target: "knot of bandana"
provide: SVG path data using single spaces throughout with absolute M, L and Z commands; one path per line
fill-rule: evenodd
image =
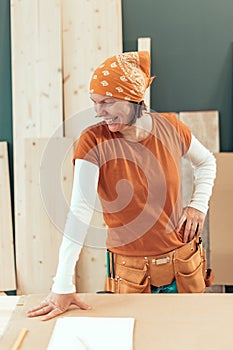
M 150 57 L 148 51 L 140 51 L 138 52 L 127 52 L 113 56 L 105 60 L 100 66 L 96 68 L 92 76 L 90 84 L 90 93 L 100 94 L 130 101 L 139 102 L 143 100 L 145 92 L 152 82 L 155 77 L 150 77 Z

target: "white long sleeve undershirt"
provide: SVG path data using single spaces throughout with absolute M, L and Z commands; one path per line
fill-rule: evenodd
M 95 164 L 76 158 L 75 165 L 73 187 L 70 208 L 67 218 L 64 235 L 59 252 L 59 261 L 57 270 L 52 289 L 53 292 L 59 294 L 66 294 L 75 292 L 76 288 L 73 282 L 73 277 L 75 265 L 78 260 L 93 212 L 97 191 L 99 172 L 99 168 Z M 192 135 L 191 143 L 188 151 L 185 156 L 192 164 L 194 168 L 194 190 L 190 202 L 188 206 L 195 208 L 205 213 L 208 211 L 208 203 L 212 190 L 213 183 L 216 175 L 216 162 L 214 156 Z
M 73 277 L 75 265 L 78 260 L 92 216 L 96 198 L 99 174 L 99 167 L 92 163 L 79 159 L 75 159 L 73 186 L 70 207 L 65 226 L 63 239 L 59 251 L 59 261 L 56 274 L 52 288 L 53 293 L 64 294 L 75 292 L 75 286 L 73 282 Z
M 190 161 L 194 169 L 194 183 L 193 192 L 188 206 L 196 209 L 206 214 L 208 210 L 208 205 L 209 199 L 212 193 L 212 189 L 214 181 L 216 174 L 216 160 L 212 153 L 207 149 L 192 135 L 192 140 L 188 151 L 185 156 L 186 159 Z

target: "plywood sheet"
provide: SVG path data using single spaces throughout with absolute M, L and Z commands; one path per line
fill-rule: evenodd
M 203 111 L 181 112 L 179 114 L 179 119 L 188 125 L 194 135 L 202 144 L 212 152 L 219 152 L 219 113 L 217 110 L 212 110 L 208 111 Z
M 9 168 L 8 161 L 8 157 L 7 142 L 0 142 L 0 211 L 1 215 L 0 226 L 0 291 L 15 290 L 16 288 L 15 274 L 14 255 L 13 235 L 12 218 L 11 200 L 10 191 Z
M 141 37 L 143 38 L 138 38 L 138 51 L 148 51 L 150 54 L 151 56 L 151 38 L 147 37 Z M 149 110 L 150 108 L 150 87 L 148 87 L 148 89 L 146 91 L 144 100 Z
M 218 111 L 196 111 L 192 112 L 179 112 L 179 119 L 190 128 L 191 131 L 198 140 L 209 150 L 214 153 L 219 151 L 219 115 Z M 193 181 L 193 171 L 190 163 L 185 160 L 182 163 L 182 172 L 183 176 L 182 185 L 182 192 L 184 205 L 188 204 L 192 193 Z
M 92 102 L 89 97 L 89 82 L 94 69 L 109 56 L 122 52 L 122 27 L 121 0 L 112 0 L 108 1 L 102 0 L 62 0 L 63 46 L 64 86 L 65 135 L 67 137 L 73 137 L 77 139 L 84 128 L 97 122 Z M 77 268 L 77 287 L 78 291 L 93 292 L 104 287 L 104 277 L 105 273 L 104 262 L 104 248 L 102 248 L 87 244 L 84 248 L 80 257 Z M 106 233 L 101 211 L 95 211 L 88 234 L 98 233 L 98 226 Z
M 40 292 L 48 293 L 52 285 L 52 278 L 55 276 L 58 259 L 58 252 L 61 241 L 67 213 L 69 208 L 70 192 L 73 173 L 72 175 L 71 159 L 73 151 L 71 149 L 72 141 L 65 138 L 37 139 L 25 139 L 25 198 L 26 208 L 25 225 L 27 230 L 21 233 L 17 248 L 17 262 L 18 292 L 26 294 Z M 65 154 L 70 148 L 68 155 Z
M 229 285 L 233 285 L 233 272 L 232 268 L 233 264 L 233 245 L 232 224 L 233 202 L 233 153 L 219 153 L 215 154 L 217 162 L 217 175 L 213 192 L 210 202 L 210 253 L 212 265 L 215 273 L 215 283 Z
M 19 1 L 11 0 L 11 31 L 12 65 L 12 86 L 13 108 L 14 160 L 15 218 L 15 232 L 17 257 L 23 256 L 25 247 L 28 247 L 27 237 L 31 237 L 31 233 L 26 221 L 31 215 L 33 208 L 33 201 L 28 203 L 26 198 L 25 167 L 26 162 L 24 149 L 25 145 L 24 142 L 25 138 L 36 137 L 50 137 L 62 122 L 62 115 L 63 111 L 62 102 L 62 82 L 61 27 L 60 0 L 34 0 L 36 1 L 25 0 Z M 25 264 L 30 265 L 31 261 L 25 259 L 16 261 L 18 274 L 17 279 L 19 285 L 24 286 L 26 281 L 20 281 L 21 275 L 18 271 L 24 272 Z M 63 136 L 61 127 L 56 135 Z
M 218 111 L 214 110 L 212 111 L 204 111 L 182 112 L 179 113 L 179 119 L 187 125 L 188 125 L 190 129 L 196 138 L 206 147 L 212 152 L 219 152 L 219 115 Z M 189 202 L 192 194 L 193 188 L 193 170 L 190 163 L 184 158 L 181 165 L 182 171 L 182 189 L 183 205 L 186 206 Z M 205 223 L 203 228 L 202 237 L 204 245 L 207 251 L 207 260 L 209 261 L 208 265 L 210 264 L 209 247 L 209 215 L 207 212 Z

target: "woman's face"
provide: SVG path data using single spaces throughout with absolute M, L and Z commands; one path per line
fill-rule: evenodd
M 113 132 L 121 131 L 127 128 L 129 123 L 132 119 L 134 115 L 134 108 L 133 104 L 128 101 L 126 101 L 109 96 L 106 96 L 98 94 L 91 94 L 91 99 L 94 103 L 95 110 L 97 114 L 97 116 L 103 118 L 107 124 L 110 131 Z

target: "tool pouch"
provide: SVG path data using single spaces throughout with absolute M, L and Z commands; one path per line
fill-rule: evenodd
M 173 251 L 157 257 L 152 256 L 146 257 L 127 257 L 114 254 L 114 274 L 112 269 L 110 269 L 110 275 L 115 277 L 106 277 L 105 286 L 106 291 L 114 293 L 150 293 L 151 291 L 150 285 L 159 286 L 170 284 L 175 278 L 177 286 L 178 293 L 204 293 L 207 286 L 211 285 L 213 278 L 213 273 L 211 269 L 206 270 L 206 252 L 203 247 L 200 238 L 199 240 L 195 237 L 192 241 Z
M 175 276 L 178 292 L 179 293 L 201 293 L 205 292 L 206 286 L 206 281 L 205 283 L 206 275 L 206 252 L 203 247 L 202 242 L 198 243 L 197 241 L 197 248 L 194 252 L 189 258 L 184 260 L 180 258 L 174 258 L 174 264 Z
M 142 269 L 138 268 L 128 267 L 130 266 L 125 266 L 115 263 L 115 278 L 110 277 L 106 277 L 105 286 L 105 290 L 115 293 L 150 293 L 150 282 L 147 273 L 146 264 Z

